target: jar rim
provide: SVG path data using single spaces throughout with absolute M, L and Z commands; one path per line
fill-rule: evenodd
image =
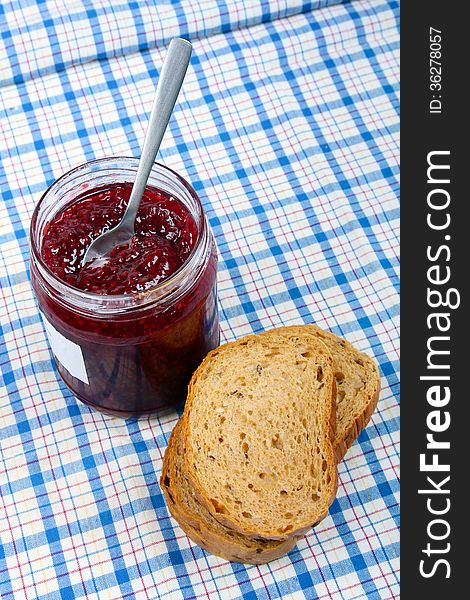
M 43 259 L 37 232 L 39 215 L 45 201 L 50 194 L 68 177 L 72 177 L 94 167 L 98 167 L 95 173 L 100 173 L 99 167 L 103 167 L 102 174 L 114 163 L 117 168 L 121 160 L 136 171 L 139 159 L 127 156 L 113 156 L 100 158 L 85 162 L 65 172 L 48 187 L 37 203 L 33 212 L 30 227 L 30 251 L 42 276 L 53 288 L 55 292 L 66 296 L 66 304 L 95 314 L 95 310 L 88 310 L 91 304 L 95 307 L 108 312 L 125 312 L 147 308 L 154 303 L 173 300 L 179 286 L 189 273 L 197 271 L 198 260 L 203 257 L 209 240 L 207 219 L 199 197 L 193 187 L 180 175 L 176 171 L 156 161 L 152 168 L 151 175 L 168 175 L 187 192 L 196 206 L 196 216 L 183 200 L 182 195 L 174 194 L 190 211 L 196 223 L 198 234 L 195 243 L 188 256 L 181 266 L 167 278 L 146 290 L 128 294 L 99 294 L 77 288 L 60 279 L 50 268 Z

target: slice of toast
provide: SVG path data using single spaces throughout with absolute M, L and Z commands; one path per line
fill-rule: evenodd
M 221 346 L 209 354 L 194 374 L 190 384 L 184 413 L 183 434 L 185 470 L 199 501 L 220 523 L 248 537 L 282 540 L 303 534 L 326 515 L 337 490 L 337 473 L 333 445 L 335 422 L 334 381 L 331 355 L 318 336 L 305 333 L 302 338 L 292 340 L 273 331 L 262 335 L 252 335 Z
M 356 349 L 352 344 L 330 332 L 325 331 L 313 324 L 294 326 L 287 326 L 264 332 L 260 335 L 269 335 L 273 333 L 285 336 L 289 339 L 303 339 L 305 334 L 317 336 L 326 345 L 332 356 L 334 374 L 336 385 L 336 433 L 334 441 L 334 448 L 337 462 L 340 462 L 359 434 L 369 421 L 377 404 L 380 392 L 380 376 L 376 362 L 367 355 Z
M 164 458 L 160 484 L 166 498 L 171 513 L 185 533 L 197 544 L 209 552 L 230 561 L 254 564 L 263 564 L 284 555 L 292 549 L 296 543 L 297 538 L 290 538 L 284 541 L 257 539 L 250 539 L 220 524 L 196 499 L 194 492 L 185 475 L 184 466 L 182 431 L 182 419 L 180 419 L 172 431 Z

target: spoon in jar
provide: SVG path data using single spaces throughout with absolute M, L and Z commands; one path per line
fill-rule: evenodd
M 174 38 L 170 43 L 158 81 L 153 105 L 145 138 L 142 152 L 132 190 L 126 210 L 120 222 L 113 228 L 103 233 L 96 238 L 87 249 L 82 262 L 82 267 L 92 260 L 102 258 L 114 247 L 130 241 L 135 232 L 134 226 L 136 217 L 149 176 L 184 79 L 192 51 L 192 43 L 180 38 Z

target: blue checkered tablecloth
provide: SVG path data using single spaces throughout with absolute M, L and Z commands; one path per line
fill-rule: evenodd
M 398 411 L 398 91 L 398 3 L 391 0 L 356 0 L 344 3 L 292 0 L 165 0 L 4 0 L 0 5 L 0 280 L 1 284 L 0 477 L 0 599 L 222 599 L 389 599 L 398 597 L 399 454 Z M 371 422 L 339 466 L 340 486 L 329 516 L 285 557 L 260 567 L 226 562 L 195 546 L 170 517 L 158 483 L 164 450 L 178 416 L 174 411 L 157 418 L 125 422 L 90 410 L 71 395 L 56 373 L 29 281 L 28 229 L 33 208 L 47 186 L 71 167 L 95 158 L 113 155 L 138 155 L 166 46 L 175 34 L 192 39 L 195 50 L 183 89 L 161 151 L 160 160 L 191 181 L 203 202 L 216 238 L 220 258 L 218 279 L 222 340 L 227 340 L 275 326 L 312 321 L 343 336 L 376 357 L 381 369 L 383 393 Z

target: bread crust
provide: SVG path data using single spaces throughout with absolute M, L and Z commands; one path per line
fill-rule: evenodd
M 232 515 L 219 512 L 201 484 L 192 466 L 191 431 L 189 424 L 189 417 L 195 396 L 195 387 L 199 378 L 210 363 L 216 358 L 219 353 L 242 344 L 246 344 L 253 340 L 255 344 L 260 336 L 250 335 L 236 341 L 223 345 L 209 353 L 200 366 L 193 375 L 188 390 L 188 395 L 184 412 L 185 417 L 183 425 L 183 439 L 185 454 L 185 468 L 188 479 L 192 485 L 198 500 L 219 523 L 249 538 L 257 538 L 262 537 L 274 540 L 287 540 L 294 537 L 301 537 L 328 514 L 328 510 L 336 495 L 338 485 L 335 453 L 332 440 L 335 430 L 335 404 L 333 396 L 334 386 L 334 377 L 331 376 L 329 400 L 329 404 L 324 413 L 321 430 L 328 433 L 322 440 L 323 447 L 329 478 L 329 493 L 325 501 L 324 510 L 310 519 L 305 518 L 304 524 L 283 534 L 268 530 L 261 531 L 257 528 L 250 528 L 240 525 Z M 321 352 L 326 358 L 331 368 L 332 361 L 331 356 L 325 345 L 316 336 L 312 336 L 317 347 L 321 347 Z M 276 329 L 269 334 L 277 343 L 281 339 L 277 334 Z M 285 344 L 285 335 L 281 342 Z M 268 334 L 263 334 L 265 340 Z M 302 341 L 306 341 L 305 335 Z M 286 343 L 293 345 L 290 341 Z
M 181 434 L 182 422 L 181 418 L 172 431 L 164 458 L 160 484 L 166 498 L 170 513 L 190 539 L 210 553 L 230 561 L 251 564 L 264 564 L 280 557 L 289 552 L 295 545 L 299 538 L 295 537 L 279 542 L 268 540 L 257 541 L 245 538 L 241 544 L 240 538 L 243 536 L 231 535 L 228 529 L 226 535 L 214 529 L 208 521 L 194 513 L 179 493 L 179 482 L 174 468 L 172 468 L 178 442 L 182 442 L 178 438 Z
M 320 337 L 331 352 L 330 344 L 339 345 L 344 349 L 344 352 L 348 352 L 354 355 L 356 359 L 362 360 L 369 365 L 371 373 L 371 393 L 368 394 L 368 399 L 360 411 L 353 418 L 349 420 L 347 427 L 343 429 L 336 428 L 336 434 L 334 438 L 334 450 L 337 464 L 341 461 L 360 433 L 367 425 L 370 420 L 379 400 L 381 386 L 380 377 L 377 364 L 370 356 L 358 350 L 348 341 L 340 337 L 313 324 L 298 325 L 286 326 L 263 332 L 259 335 L 265 335 L 275 331 L 277 335 L 282 335 L 288 337 L 297 336 L 301 337 L 307 333 Z M 336 373 L 335 355 L 332 351 L 333 365 L 333 369 Z
M 334 450 L 337 463 L 341 462 L 347 452 L 359 435 L 369 422 L 376 408 L 380 395 L 380 379 L 375 393 L 370 396 L 370 400 L 367 405 L 364 411 L 353 420 L 352 420 L 343 436 L 335 441 Z
M 176 505 L 169 504 L 170 512 L 186 535 L 195 543 L 208 552 L 229 561 L 257 565 L 265 564 L 283 556 L 292 550 L 296 544 L 299 538 L 291 538 L 280 543 L 276 546 L 269 550 L 264 550 L 259 554 L 256 553 L 256 548 L 250 551 L 240 552 L 237 550 L 233 551 L 230 546 L 220 541 L 219 537 L 211 535 L 210 530 L 205 529 L 202 524 L 199 530 L 195 528 L 184 520 Z

